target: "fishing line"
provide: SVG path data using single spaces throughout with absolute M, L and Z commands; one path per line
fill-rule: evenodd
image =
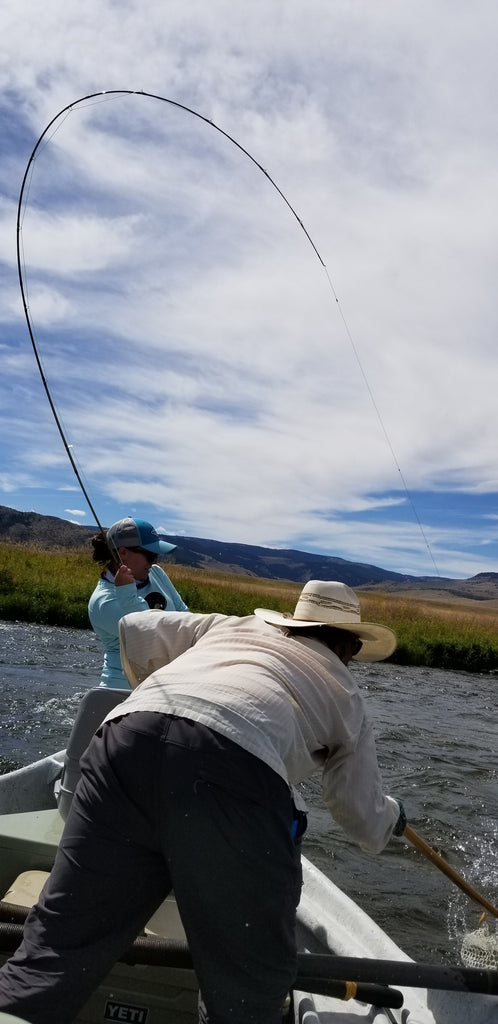
M 91 106 L 91 101 L 105 102 L 120 96 L 135 95 L 157 100 L 190 114 L 215 130 L 231 143 L 253 163 L 266 178 L 284 202 L 304 233 L 323 269 L 376 416 L 390 451 L 405 494 L 437 575 L 440 575 L 433 553 L 416 510 L 415 505 L 398 461 L 391 441 L 361 362 L 354 340 L 323 258 L 303 222 L 286 196 L 269 173 L 255 157 L 231 135 L 210 119 L 184 104 L 156 94 L 142 90 L 114 89 L 88 94 L 63 107 L 50 121 L 36 142 L 27 164 L 20 191 L 17 216 L 17 264 L 23 307 L 33 350 L 43 385 L 54 419 L 68 457 L 82 492 L 98 527 L 102 531 L 99 519 L 83 482 L 70 446 L 67 442 L 62 423 L 50 391 L 34 336 L 23 273 L 23 262 L 21 256 L 22 212 L 28 202 L 24 195 L 34 162 L 44 140 L 48 144 L 48 134 L 61 118 L 65 119 L 54 129 L 53 134 L 60 129 L 66 118 L 78 107 L 84 104 Z
M 345 330 L 362 377 L 380 426 L 389 449 L 400 479 L 402 487 L 409 503 L 429 556 L 432 562 L 437 576 L 441 576 L 430 545 L 426 535 L 398 460 L 382 417 L 362 364 L 350 329 L 345 317 L 326 266 L 324 265 L 325 273 L 334 298 Z

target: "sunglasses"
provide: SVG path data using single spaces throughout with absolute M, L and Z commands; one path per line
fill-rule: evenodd
M 148 560 L 150 564 L 154 564 L 157 560 L 158 556 L 153 552 L 152 552 L 140 547 L 130 547 L 128 550 L 142 555 Z

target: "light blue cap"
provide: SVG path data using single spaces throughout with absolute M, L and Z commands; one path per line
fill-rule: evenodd
M 114 548 L 125 547 L 129 548 L 140 547 L 157 555 L 164 555 L 175 549 L 176 545 L 170 543 L 160 538 L 154 527 L 148 521 L 127 517 L 113 524 L 107 532 L 106 537 L 108 544 Z

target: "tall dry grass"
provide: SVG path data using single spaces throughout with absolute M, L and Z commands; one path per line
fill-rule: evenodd
M 398 647 L 391 660 L 399 664 L 422 665 L 479 672 L 498 672 L 498 635 L 495 609 L 489 609 L 485 602 L 462 603 L 420 600 L 376 591 L 375 593 L 359 592 L 363 620 L 383 623 L 394 629 L 398 636 Z M 0 545 L 0 618 L 88 629 L 87 603 L 98 577 L 98 568 L 92 561 L 88 551 L 42 551 L 22 545 Z M 191 611 L 244 615 L 251 614 L 255 607 L 262 606 L 281 611 L 293 611 L 302 584 L 184 567 L 172 563 L 164 567 Z

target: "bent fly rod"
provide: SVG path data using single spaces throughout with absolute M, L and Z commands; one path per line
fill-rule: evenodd
M 39 137 L 30 155 L 23 178 L 19 197 L 17 215 L 17 263 L 22 302 L 30 339 L 38 369 L 46 396 L 65 450 L 79 485 L 97 525 L 102 533 L 102 527 L 79 471 L 71 447 L 68 442 L 48 384 L 36 342 L 28 304 L 23 269 L 23 262 L 21 253 L 22 217 L 26 187 L 34 161 L 43 142 L 59 121 L 78 107 L 99 99 L 103 101 L 113 97 L 132 95 L 158 100 L 183 111 L 197 118 L 218 132 L 244 154 L 264 175 L 283 200 L 305 234 L 323 268 L 325 264 L 316 246 L 300 218 L 280 188 L 261 164 L 234 138 L 208 118 L 191 108 L 181 103 L 149 92 L 119 89 L 88 94 L 63 107 L 49 122 Z
M 307 240 L 326 275 L 327 281 L 378 421 L 389 449 L 415 520 L 437 575 L 440 575 L 429 543 L 398 461 L 392 444 L 361 362 L 356 346 L 325 263 L 316 245 L 306 227 L 287 197 L 263 165 L 240 143 L 230 134 L 209 118 L 183 103 L 144 90 L 114 89 L 87 94 L 64 106 L 49 122 L 39 137 L 30 155 L 23 178 L 19 197 L 17 215 L 17 263 L 22 302 L 32 348 L 45 393 L 61 439 L 80 488 L 98 527 L 102 532 L 102 527 L 79 471 L 71 447 L 68 442 L 48 384 L 36 342 L 27 299 L 21 251 L 22 225 L 22 215 L 25 204 L 25 190 L 35 160 L 42 144 L 53 128 L 53 134 L 62 125 L 62 120 L 69 116 L 76 108 L 98 102 L 105 102 L 118 97 L 139 96 L 166 104 L 196 118 L 204 124 L 217 132 L 238 149 L 264 176 L 283 201 L 305 235 Z

